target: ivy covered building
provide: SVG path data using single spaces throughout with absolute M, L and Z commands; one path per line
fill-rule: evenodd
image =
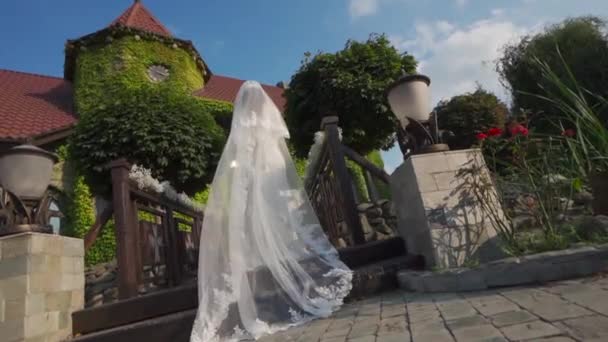
M 93 33 L 66 42 L 64 77 L 60 78 L 17 71 L 0 69 L 0 148 L 27 142 L 50 149 L 62 144 L 71 133 L 79 119 L 97 106 L 103 106 L 106 102 L 116 100 L 117 92 L 135 88 L 162 88 L 179 89 L 201 98 L 216 102 L 220 105 L 232 103 L 243 80 L 214 74 L 209 66 L 203 60 L 191 41 L 176 38 L 140 1 L 135 0 L 133 4 L 105 28 Z M 283 91 L 282 87 L 263 85 L 266 91 L 280 108 L 284 107 Z
M 95 221 L 96 213 L 109 203 L 103 200 L 103 190 L 110 185 L 107 170 L 100 171 L 109 161 L 127 154 L 130 160 L 154 170 L 157 178 L 168 180 L 180 190 L 204 199 L 206 195 L 205 186 L 209 181 L 229 130 L 233 102 L 244 80 L 214 74 L 191 42 L 176 37 L 138 0 L 102 30 L 65 42 L 64 78 L 0 69 L 0 151 L 19 144 L 29 143 L 58 153 L 62 160 L 57 167 L 53 184 L 59 188 L 55 204 L 65 216 L 60 223 L 54 222 L 62 234 L 82 237 Z M 115 252 L 113 229 L 104 229 L 104 233 L 87 253 L 87 264 L 111 260 Z M 283 87 L 263 85 L 266 91 L 280 109 L 284 109 Z

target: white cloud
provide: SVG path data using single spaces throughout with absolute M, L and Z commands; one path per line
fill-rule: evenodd
M 505 12 L 503 8 L 496 8 L 491 10 L 491 14 L 494 16 L 502 16 L 504 13 Z
M 456 0 L 456 3 L 458 7 L 463 7 L 467 5 L 468 1 L 469 0 Z
M 499 83 L 497 74 L 494 69 L 494 62 L 500 55 L 501 47 L 533 29 L 528 27 L 519 26 L 509 21 L 495 15 L 488 19 L 480 20 L 466 26 L 457 26 L 444 21 L 437 21 L 433 23 L 420 23 L 415 25 L 415 37 L 411 39 L 405 39 L 400 36 L 391 36 L 393 44 L 398 48 L 412 53 L 420 62 L 419 71 L 428 75 L 432 80 L 433 106 L 440 100 L 475 89 L 477 83 L 494 92 L 504 99 L 508 96 Z
M 349 12 L 352 18 L 357 18 L 371 15 L 375 14 L 378 10 L 378 6 L 379 0 L 350 0 L 349 7 Z

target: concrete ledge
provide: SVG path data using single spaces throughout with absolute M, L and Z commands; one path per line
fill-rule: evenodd
M 596 246 L 589 246 L 542 253 L 520 257 L 507 258 L 484 264 L 476 268 L 460 268 L 450 269 L 438 272 L 426 271 L 402 271 L 398 273 L 399 286 L 403 289 L 418 292 L 458 292 L 482 290 L 490 288 L 549 282 L 587 276 L 603 271 L 608 270 L 608 244 Z

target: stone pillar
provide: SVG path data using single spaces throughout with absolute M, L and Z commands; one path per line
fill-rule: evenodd
M 32 341 L 62 341 L 69 337 L 72 331 L 71 313 L 84 307 L 84 247 L 83 240 L 48 234 L 32 233 L 24 233 L 0 238 L 0 338 L 3 342 Z
M 424 255 L 428 267 L 448 268 L 461 266 L 469 261 L 484 262 L 500 258 L 504 255 L 497 245 L 497 236 L 494 223 L 496 219 L 505 219 L 502 210 L 497 200 L 496 192 L 479 149 L 439 152 L 412 156 L 391 174 L 391 186 L 392 196 L 398 219 L 398 229 L 401 235 L 406 241 L 408 254 Z M 486 197 L 482 206 L 475 191 L 482 191 Z

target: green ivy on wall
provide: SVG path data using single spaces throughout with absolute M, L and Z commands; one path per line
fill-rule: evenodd
M 83 238 L 95 222 L 95 218 L 94 201 L 90 190 L 82 176 L 79 176 L 75 181 L 72 192 L 68 197 L 70 198 L 66 212 L 67 226 L 67 235 L 78 238 Z M 86 253 L 85 258 L 86 265 L 94 265 L 99 263 L 111 261 L 115 256 L 116 247 L 114 225 L 112 221 L 103 228 L 102 232 L 93 245 Z
M 379 194 L 382 199 L 391 199 L 390 189 L 389 185 L 376 178 L 373 178 L 374 182 Z M 385 165 L 382 157 L 380 151 L 376 150 L 368 154 L 366 157 L 369 161 L 379 168 L 384 170 Z
M 367 184 L 365 180 L 364 169 L 354 162 L 350 160 L 347 160 L 347 167 L 355 184 L 355 190 L 356 190 L 360 201 L 370 201 Z M 372 177 L 375 186 L 381 199 L 391 199 L 389 186 L 376 178 Z M 378 167 L 384 170 L 384 163 L 382 158 L 380 152 L 376 150 L 369 153 L 365 158 Z
M 119 99 L 124 92 L 148 88 L 164 91 L 178 92 L 189 95 L 194 91 L 202 88 L 205 82 L 192 57 L 188 52 L 179 48 L 174 48 L 161 42 L 138 39 L 132 36 L 126 36 L 104 44 L 88 47 L 79 53 L 76 64 L 76 70 L 74 82 L 76 110 L 82 115 L 86 115 L 93 109 L 102 107 Z M 162 65 L 169 70 L 169 78 L 157 84 L 148 78 L 148 68 L 153 65 Z

